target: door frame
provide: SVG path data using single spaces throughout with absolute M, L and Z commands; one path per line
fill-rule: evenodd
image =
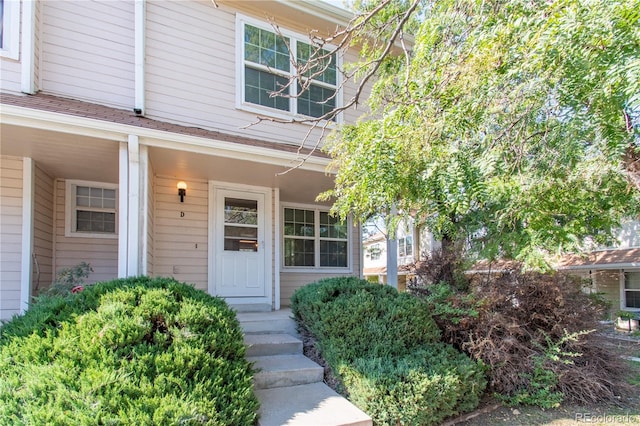
M 268 304 L 271 308 L 273 301 L 273 278 L 274 274 L 273 267 L 273 201 L 272 188 L 216 181 L 209 181 L 208 201 L 208 292 L 212 295 L 217 295 L 215 277 L 216 279 L 216 260 L 217 248 L 216 239 L 221 237 L 216 232 L 216 224 L 219 207 L 216 203 L 218 190 L 236 191 L 260 194 L 264 196 L 264 272 L 264 295 L 257 297 L 227 297 L 223 298 L 230 304 Z

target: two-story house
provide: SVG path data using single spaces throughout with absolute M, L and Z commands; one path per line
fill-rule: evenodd
M 137 275 L 172 276 L 235 304 L 270 310 L 286 306 L 294 289 L 326 276 L 361 274 L 360 227 L 350 220 L 342 223 L 328 214 L 329 205 L 316 203 L 316 195 L 332 187 L 334 176 L 326 171 L 329 159 L 301 144 L 314 145 L 321 134 L 307 124 L 282 124 L 270 120 L 320 116 L 352 95 L 350 86 L 341 87 L 340 66 L 351 54 L 332 56 L 332 66 L 311 81 L 309 90 L 297 97 L 298 81 L 289 87 L 291 97 L 269 96 L 294 75 L 292 60 L 303 61 L 310 52 L 310 30 L 329 33 L 350 19 L 349 12 L 320 1 L 136 0 L 86 1 L 2 0 L 1 78 L 0 213 L 0 319 L 6 319 L 26 308 L 32 295 L 50 284 L 59 270 L 87 261 L 93 268 L 89 282 Z M 357 119 L 356 111 L 345 111 L 329 127 Z M 258 116 L 267 118 L 252 126 Z
M 603 247 L 583 255 L 567 255 L 560 259 L 558 268 L 582 277 L 590 283 L 589 291 L 601 293 L 605 299 L 611 303 L 610 316 L 615 319 L 618 311 L 630 311 L 640 315 L 640 219 L 627 221 L 619 230 L 616 247 Z
M 399 224 L 394 240 L 387 241 L 388 235 L 383 232 L 379 232 L 364 239 L 362 243 L 363 257 L 363 274 L 366 279 L 375 283 L 388 284 L 388 273 L 389 247 L 393 247 L 391 255 L 396 258 L 397 278 L 397 288 L 401 291 L 405 291 L 407 282 L 414 277 L 412 271 L 414 264 L 422 259 L 426 254 L 439 249 L 441 245 L 427 229 L 415 226 L 410 220 L 404 220 Z

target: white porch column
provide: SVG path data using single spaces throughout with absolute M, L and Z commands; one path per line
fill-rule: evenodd
M 22 313 L 28 309 L 31 298 L 32 260 L 32 253 L 34 237 L 34 225 L 33 221 L 34 213 L 34 191 L 35 187 L 34 170 L 34 163 L 32 158 L 23 157 L 22 208 L 22 232 L 21 273 L 20 296 L 20 312 Z
M 138 221 L 139 219 L 139 245 L 140 249 L 139 256 L 139 274 L 144 275 L 148 274 L 147 266 L 148 256 L 148 227 L 149 199 L 149 160 L 148 147 L 145 145 L 141 145 L 140 148 L 140 205 Z
M 119 185 L 118 196 L 119 200 L 118 209 L 118 278 L 124 278 L 128 276 L 127 264 L 128 258 L 128 189 L 129 185 L 128 164 L 128 147 L 126 142 L 121 142 L 119 149 Z
M 140 201 L 140 149 L 138 136 L 129 134 L 128 139 L 128 220 L 127 249 L 127 276 L 135 276 L 140 275 L 141 271 L 140 264 Z
M 398 248 L 396 236 L 397 232 L 391 233 L 391 231 L 387 229 L 387 237 L 386 241 L 387 247 L 387 284 L 397 289 L 398 287 Z M 397 210 L 395 204 L 391 207 L 391 214 L 394 218 L 397 214 Z

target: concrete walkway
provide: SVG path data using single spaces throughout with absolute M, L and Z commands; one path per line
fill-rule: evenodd
M 254 376 L 254 384 L 257 396 L 261 404 L 259 426 L 301 425 L 312 426 L 372 426 L 371 418 L 322 382 L 324 373 L 323 368 L 302 354 L 302 342 L 298 337 L 296 325 L 288 308 L 279 311 L 267 312 L 239 312 L 237 316 L 245 333 L 245 343 L 247 347 L 247 358 L 258 371 Z

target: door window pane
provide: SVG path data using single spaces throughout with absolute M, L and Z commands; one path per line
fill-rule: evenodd
M 231 198 L 225 198 L 224 217 L 225 224 L 246 224 L 257 225 L 257 216 L 258 204 L 256 200 L 247 200 Z
M 224 251 L 247 251 L 254 252 L 258 251 L 258 202 L 255 200 L 250 200 L 231 198 L 225 197 L 224 212 Z

